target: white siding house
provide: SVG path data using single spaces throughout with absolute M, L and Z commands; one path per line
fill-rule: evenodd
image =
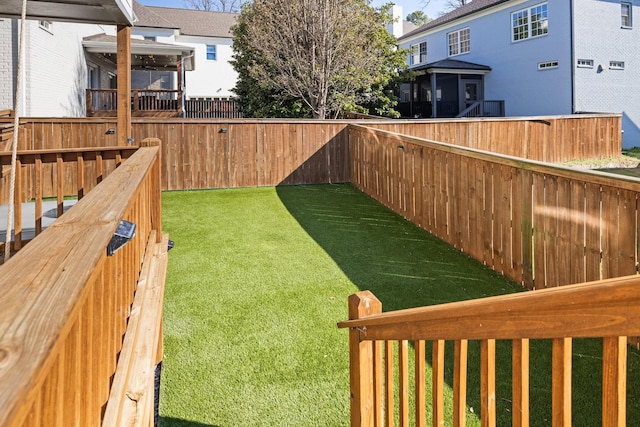
M 89 61 L 85 56 L 82 45 L 82 37 L 104 31 L 105 26 L 100 25 L 28 20 L 25 31 L 26 46 L 25 50 L 24 77 L 25 89 L 22 115 L 34 117 L 51 116 L 63 116 L 68 117 L 83 116 L 85 112 L 85 90 L 88 86 L 89 67 L 97 68 L 108 65 Z M 0 19 L 0 71 L 0 109 L 14 109 L 15 85 L 17 70 L 19 27 L 19 21 L 14 19 Z
M 402 85 L 400 109 L 403 116 L 424 117 L 455 117 L 475 101 L 488 100 L 504 101 L 504 114 L 508 116 L 523 116 L 569 114 L 585 112 L 623 113 L 623 147 L 640 146 L 640 56 L 636 50 L 640 43 L 640 21 L 634 26 L 633 17 L 640 19 L 640 1 L 582 0 L 555 1 L 527 0 L 475 0 L 399 38 L 400 47 L 413 49 L 407 61 L 408 68 L 416 72 L 415 80 Z M 436 103 L 432 102 L 431 93 L 435 93 Z
M 231 60 L 233 39 L 230 30 L 236 21 L 237 14 L 232 13 L 212 12 L 172 8 L 144 6 L 134 2 L 134 9 L 138 17 L 138 21 L 132 29 L 132 37 L 152 39 L 158 42 L 188 46 L 195 51 L 194 61 L 197 67 L 192 71 L 186 71 L 184 77 L 186 98 L 211 99 L 227 99 L 233 96 L 232 91 L 236 84 L 237 74 L 229 62 Z M 177 89 L 175 81 L 173 89 Z
M 230 29 L 235 22 L 236 14 L 167 8 L 147 7 L 135 2 L 133 6 L 137 20 L 132 28 L 132 89 L 146 89 L 183 90 L 187 99 L 229 99 L 233 94 L 237 75 L 230 64 L 232 39 Z M 80 117 L 86 114 L 86 89 L 114 89 L 116 81 L 115 40 L 116 26 L 28 20 L 26 27 L 24 108 L 22 115 L 34 117 Z M 20 21 L 16 19 L 0 18 L 0 109 L 14 109 L 15 85 L 17 70 L 19 30 Z M 149 64 L 155 55 L 155 61 L 162 57 L 158 64 Z M 176 68 L 185 73 L 178 77 Z

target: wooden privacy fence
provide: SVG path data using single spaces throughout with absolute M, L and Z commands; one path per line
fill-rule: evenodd
M 467 119 L 398 121 L 392 120 L 378 122 L 366 121 L 366 126 L 445 143 L 528 159 L 552 163 L 565 162 L 587 159 L 604 159 L 620 156 L 622 147 L 621 114 L 593 114 L 585 115 Z
M 602 395 L 601 426 L 626 426 L 627 335 L 640 335 L 640 312 L 636 309 L 640 301 L 640 276 L 632 276 L 616 279 L 523 293 L 383 313 L 380 301 L 367 290 L 349 297 L 349 320 L 337 325 L 349 329 L 351 404 L 351 426 L 392 426 L 397 419 L 400 425 L 410 425 L 411 418 L 417 426 L 426 426 L 429 417 L 433 426 L 447 425 L 465 426 L 467 413 L 468 356 L 469 340 L 478 340 L 480 345 L 479 380 L 480 415 L 482 426 L 496 426 L 496 369 L 504 368 L 496 365 L 496 340 L 510 340 L 512 365 L 510 408 L 513 426 L 528 426 L 531 418 L 538 421 L 540 414 L 530 413 L 530 377 L 539 374 L 530 370 L 530 339 L 552 339 L 551 377 L 552 426 L 570 426 L 572 419 L 572 337 L 602 338 L 602 368 L 601 381 L 593 381 L 592 390 Z M 445 418 L 445 371 L 452 371 L 453 409 L 451 419 Z M 452 366 L 445 366 L 445 341 L 454 341 Z M 428 359 L 432 365 L 431 385 L 425 379 L 425 364 Z M 409 365 L 409 341 L 413 344 L 413 366 Z M 430 359 L 425 350 L 427 341 L 432 349 Z M 415 397 L 409 402 L 409 389 Z M 409 370 L 413 370 L 413 380 L 410 380 Z M 399 356 L 394 357 L 394 345 Z
M 637 200 L 640 193 L 640 181 L 634 178 L 596 172 L 588 173 L 536 162 L 404 136 L 393 133 L 352 125 L 349 131 L 350 142 L 351 182 L 363 191 L 419 226 L 509 278 L 531 289 L 538 289 L 636 274 L 638 262 L 638 211 Z
M 302 184 L 346 182 L 349 178 L 346 122 L 337 121 L 287 121 L 263 120 L 228 122 L 179 121 L 147 121 L 134 123 L 134 136 L 136 140 L 144 135 L 162 140 L 163 172 L 163 190 L 173 190 L 267 186 L 286 184 Z
M 0 426 L 52 426 L 151 425 L 153 412 L 153 369 L 162 356 L 161 323 L 162 296 L 167 258 L 167 239 L 161 235 L 160 174 L 158 147 L 140 149 L 52 225 L 0 268 Z M 107 256 L 107 246 L 122 219 L 136 224 L 135 237 L 111 256 Z
M 355 120 L 226 120 L 135 118 L 132 125 L 133 146 L 149 136 L 160 139 L 163 145 L 163 189 L 170 190 L 343 182 L 349 181 L 348 124 L 364 122 Z M 574 115 L 535 118 L 468 119 L 446 120 L 365 120 L 367 126 L 448 143 L 541 161 L 555 162 L 620 156 L 621 150 L 621 115 Z M 116 120 L 90 119 L 30 118 L 21 120 L 19 150 L 29 150 L 116 146 Z M 0 118 L 0 126 L 10 120 Z
M 13 251 L 19 250 L 26 241 L 42 232 L 43 214 L 43 199 L 48 198 L 56 198 L 56 218 L 63 214 L 65 196 L 73 196 L 81 199 L 126 159 L 137 150 L 133 148 L 103 147 L 102 148 L 43 150 L 19 151 L 17 155 L 14 209 L 14 224 Z M 8 204 L 11 164 L 11 152 L 0 152 L 0 168 L 4 168 L 0 181 L 0 204 Z M 23 202 L 33 201 L 34 207 L 33 230 L 28 230 L 28 235 L 23 235 L 24 228 L 23 219 Z M 4 238 L 0 244 L 0 262 L 4 257 Z

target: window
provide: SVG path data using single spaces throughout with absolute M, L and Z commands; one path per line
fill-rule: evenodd
M 412 45 L 410 46 L 409 59 L 409 65 L 414 65 L 418 63 L 419 63 L 419 46 L 417 45 Z
M 578 59 L 577 62 L 577 66 L 580 68 L 593 68 L 594 66 L 594 61 L 591 59 Z
M 217 59 L 216 54 L 216 45 L 207 45 L 206 48 L 206 59 L 215 61 Z
M 427 42 L 422 42 L 416 45 L 411 45 L 410 49 L 411 51 L 409 55 L 409 65 L 413 65 L 426 62 L 427 60 Z
M 632 26 L 632 3 L 622 2 L 621 5 L 621 24 L 623 28 L 631 28 Z
M 624 61 L 610 61 L 609 64 L 609 69 L 616 70 L 623 70 L 625 67 L 625 65 Z
M 470 29 L 466 28 L 454 32 L 448 33 L 448 38 L 449 56 L 453 56 L 461 54 L 470 52 Z
M 559 62 L 557 61 L 546 61 L 548 62 L 544 62 L 538 63 L 538 70 L 545 70 L 549 69 L 558 68 Z
M 404 83 L 400 85 L 400 97 L 399 95 L 400 100 L 399 102 L 405 103 L 410 102 L 410 93 L 411 91 L 410 86 L 412 86 L 408 83 Z
M 39 22 L 39 27 L 49 32 L 52 32 L 52 23 L 51 21 L 41 20 Z
M 427 61 L 427 43 L 425 42 L 421 42 L 419 48 L 419 55 L 420 63 L 423 63 Z
M 518 11 L 511 14 L 512 22 L 512 41 L 518 41 L 536 37 L 545 36 L 548 32 L 548 16 L 547 3 L 543 3 L 527 9 Z
M 144 40 L 156 42 L 156 36 L 143 36 Z

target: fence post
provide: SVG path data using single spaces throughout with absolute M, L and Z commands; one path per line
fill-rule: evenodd
M 156 162 L 152 169 L 152 198 L 153 204 L 151 207 L 151 217 L 152 229 L 156 230 L 156 243 L 160 243 L 162 239 L 162 213 L 161 198 L 162 184 L 161 180 L 162 170 L 162 151 L 161 140 L 158 138 L 144 138 L 140 144 L 140 147 L 151 147 L 156 146 L 159 148 Z
M 373 426 L 375 410 L 374 398 L 373 363 L 374 345 L 373 341 L 363 339 L 367 332 L 357 328 L 352 328 L 349 332 L 350 362 L 350 377 L 351 427 Z M 382 303 L 369 291 L 363 291 L 352 295 L 348 298 L 349 320 L 358 319 L 382 312 Z

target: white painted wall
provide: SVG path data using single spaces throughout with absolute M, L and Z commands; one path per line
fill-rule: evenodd
M 195 48 L 195 70 L 186 72 L 186 96 L 189 98 L 196 98 L 200 97 L 211 98 L 227 98 L 233 96 L 232 90 L 235 86 L 237 78 L 237 74 L 229 62 L 232 58 L 232 40 L 225 38 L 197 37 L 189 36 L 181 36 L 177 43 Z M 206 59 L 206 45 L 216 45 L 217 56 L 215 61 Z
M 576 111 L 623 113 L 623 147 L 640 146 L 640 56 L 637 51 L 640 44 L 640 0 L 624 0 L 633 4 L 633 28 L 621 28 L 621 9 L 620 2 L 612 2 L 588 0 L 574 0 L 574 8 L 575 22 L 581 22 L 575 29 L 575 107 Z M 623 61 L 625 65 L 624 70 L 609 69 L 609 61 Z M 593 60 L 593 68 L 577 66 L 577 59 Z
M 76 24 L 52 21 L 50 29 L 40 28 L 39 21 L 27 20 L 25 34 L 24 92 L 22 115 L 34 117 L 76 117 L 85 115 L 85 90 L 87 86 L 87 62 L 82 45 L 82 37 L 104 31 L 102 26 L 91 24 Z M 2 103 L 1 108 L 15 108 L 13 101 L 15 89 L 20 20 L 2 20 L 0 24 L 1 33 L 0 40 L 0 51 L 16 53 L 1 57 L 0 66 L 2 68 L 0 96 Z
M 17 70 L 13 58 L 17 56 L 17 40 L 18 36 L 17 25 L 18 21 L 9 19 L 0 19 L 0 58 L 3 58 L 0 61 L 0 110 L 9 109 L 14 109 L 13 101 L 15 94 L 15 83 Z

